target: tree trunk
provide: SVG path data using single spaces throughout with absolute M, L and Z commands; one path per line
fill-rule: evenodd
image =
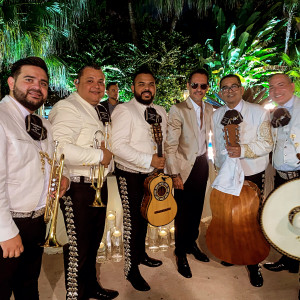
M 132 0 L 128 0 L 128 9 L 129 13 L 130 23 L 132 34 L 132 39 L 135 46 L 138 46 L 138 41 L 136 28 L 134 15 L 132 7 L 132 2 L 133 2 Z
M 172 21 L 170 27 L 170 33 L 173 33 L 177 24 L 177 23 L 179 19 L 180 18 L 176 15 L 174 15 L 174 18 L 173 16 Z

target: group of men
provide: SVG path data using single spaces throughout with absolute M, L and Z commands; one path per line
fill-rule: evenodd
M 103 233 L 106 213 L 105 207 L 92 207 L 96 192 L 91 186 L 92 180 L 98 180 L 90 176 L 91 168 L 102 164 L 108 173 L 114 160 L 116 177 L 123 208 L 125 276 L 136 290 L 146 291 L 151 288 L 140 272 L 139 264 L 157 268 L 162 262 L 147 255 L 145 245 L 147 222 L 140 213 L 140 207 L 143 200 L 145 179 L 157 169 L 163 169 L 172 176 L 178 210 L 175 220 L 175 254 L 178 273 L 187 278 L 193 277 L 186 255 L 191 253 L 198 261 L 209 262 L 209 258 L 200 250 L 197 241 L 208 176 L 207 149 L 211 130 L 215 141 L 215 163 L 217 168 L 221 168 L 227 156 L 240 159 L 246 179 L 253 181 L 262 191 L 265 170 L 269 162 L 269 154 L 273 149 L 273 164 L 276 170 L 275 187 L 288 180 L 299 177 L 300 171 L 300 146 L 297 135 L 300 125 L 297 116 L 300 99 L 294 95 L 294 84 L 286 74 L 274 74 L 270 80 L 270 97 L 289 113 L 289 122 L 271 130 L 269 112 L 258 105 L 248 103 L 242 99 L 244 90 L 239 76 L 230 74 L 220 80 L 220 96 L 227 104 L 213 112 L 213 106 L 203 101 L 209 86 L 209 77 L 206 70 L 200 69 L 190 73 L 187 84 L 189 95 L 186 100 L 171 107 L 168 117 L 164 109 L 153 103 L 156 91 L 155 77 L 149 69 L 142 68 L 134 74 L 131 90 L 134 96 L 131 101 L 119 105 L 118 85 L 115 81 L 106 86 L 108 101 L 100 102 L 105 92 L 105 75 L 98 65 L 85 65 L 79 70 L 75 82 L 76 92 L 55 104 L 49 115 L 49 121 L 40 118 L 33 113 L 46 101 L 49 82 L 47 66 L 41 58 L 29 57 L 18 61 L 13 65 L 8 80 L 10 92 L 0 103 L 0 132 L 1 138 L 0 151 L 2 158 L 0 188 L 0 299 L 9 300 L 13 292 L 15 299 L 39 300 L 38 283 L 43 251 L 40 246 L 45 238 L 44 214 L 50 174 L 50 163 L 53 152 L 53 140 L 59 141 L 58 152 L 65 155 L 65 168 L 62 178 L 59 195 L 69 242 L 64 247 L 66 299 L 115 299 L 118 295 L 117 291 L 105 289 L 99 284 L 96 271 L 96 256 Z M 243 121 L 240 125 L 240 145 L 235 147 L 225 146 L 221 122 L 226 111 L 234 109 L 242 115 Z M 149 108 L 157 114 L 163 137 L 164 154 L 161 158 L 157 153 L 157 146 L 152 134 L 150 125 L 145 119 L 145 111 Z M 298 262 L 284 256 L 277 263 L 264 264 L 267 269 L 275 271 L 287 270 L 298 273 Z M 251 284 L 258 287 L 264 283 L 258 265 L 248 266 Z M 94 146 L 96 132 L 101 132 L 107 143 Z M 102 202 L 107 203 L 107 183 L 103 182 L 101 193 Z M 109 126 L 109 136 L 105 136 L 106 126 Z M 222 262 L 226 267 L 231 264 Z

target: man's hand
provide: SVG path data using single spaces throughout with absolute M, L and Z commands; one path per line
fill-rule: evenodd
M 184 188 L 182 179 L 180 175 L 176 175 L 178 176 L 172 178 L 173 182 L 174 189 L 178 189 L 183 190 Z
M 165 162 L 165 158 L 164 157 L 160 157 L 156 154 L 153 154 L 151 164 L 151 166 L 155 168 L 160 170 L 163 169 L 164 169 Z
M 100 148 L 103 152 L 103 160 L 101 162 L 102 166 L 103 164 L 106 169 L 110 163 L 110 162 L 112 158 L 112 152 L 111 152 L 107 149 L 105 148 L 104 141 L 101 142 L 101 146 Z
M 24 249 L 20 235 L 19 234 L 13 238 L 3 242 L 0 242 L 0 245 L 3 251 L 3 258 L 7 258 L 7 257 L 11 258 L 15 257 L 19 257 L 24 250 Z
M 59 194 L 59 198 L 63 197 L 63 196 L 67 190 L 69 186 L 69 179 L 66 177 L 62 175 L 61 180 L 61 182 Z
M 241 154 L 241 147 L 239 146 L 228 146 L 226 147 L 229 157 L 234 158 L 239 158 Z

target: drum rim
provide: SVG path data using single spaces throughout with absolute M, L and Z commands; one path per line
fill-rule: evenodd
M 282 187 L 290 183 L 295 181 L 299 181 L 300 183 L 300 178 L 294 178 L 296 179 L 292 179 L 284 183 L 275 189 L 271 192 L 263 203 L 262 205 L 260 217 L 260 225 L 264 236 L 271 246 L 276 250 L 282 254 L 290 258 L 300 261 L 300 257 L 295 256 L 290 254 L 282 249 L 278 246 L 271 240 L 266 232 L 264 227 L 263 224 L 263 214 L 266 204 L 268 200 L 272 195 L 275 192 Z

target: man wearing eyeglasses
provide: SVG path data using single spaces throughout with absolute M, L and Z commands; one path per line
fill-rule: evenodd
M 245 102 L 242 98 L 245 89 L 242 87 L 239 75 L 229 74 L 221 79 L 220 84 L 220 97 L 225 101 L 226 105 L 216 110 L 213 115 L 213 133 L 215 149 L 215 165 L 219 170 L 228 156 L 232 158 L 240 158 L 241 166 L 245 175 L 245 179 L 254 182 L 261 191 L 263 191 L 263 185 L 265 170 L 269 163 L 269 154 L 272 150 L 273 143 L 271 133 L 269 112 L 257 104 Z M 224 138 L 224 127 L 221 123 L 225 114 L 228 110 L 234 110 L 240 113 L 242 121 L 239 125 L 239 146 L 226 146 Z M 250 276 L 250 283 L 257 288 L 263 285 L 263 279 L 258 265 L 247 265 Z M 224 266 L 230 266 L 225 262 L 221 262 Z
M 186 100 L 171 107 L 169 114 L 168 130 L 165 148 L 168 173 L 172 174 L 175 191 L 175 197 L 178 207 L 178 211 L 175 220 L 175 253 L 178 272 L 183 276 L 190 279 L 192 275 L 187 258 L 186 254 L 193 254 L 196 259 L 203 262 L 209 262 L 208 258 L 199 248 L 196 243 L 199 233 L 199 228 L 202 212 L 208 176 L 208 170 L 207 147 L 209 139 L 209 133 L 211 128 L 210 122 L 213 111 L 213 106 L 203 101 L 205 95 L 209 88 L 207 71 L 202 68 L 191 73 L 188 79 L 187 88 L 189 92 L 189 96 Z

